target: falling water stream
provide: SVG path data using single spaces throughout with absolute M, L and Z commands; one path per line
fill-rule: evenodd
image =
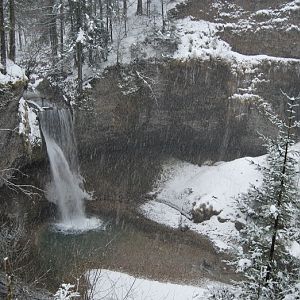
M 56 204 L 60 215 L 59 220 L 55 227 L 60 230 L 74 232 L 83 231 L 99 227 L 101 222 L 98 219 L 86 217 L 84 207 L 84 200 L 90 198 L 89 194 L 84 189 L 83 184 L 83 180 L 80 174 L 77 152 L 76 141 L 74 133 L 72 116 L 69 110 L 63 109 L 51 108 L 40 113 L 40 120 L 41 128 L 45 141 L 51 169 L 51 181 L 47 188 L 47 196 L 48 200 Z

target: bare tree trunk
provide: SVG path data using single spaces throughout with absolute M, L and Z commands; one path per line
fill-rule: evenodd
M 76 39 L 77 32 L 75 24 L 76 14 L 76 2 L 75 4 L 72 0 L 68 0 L 69 11 L 70 19 L 71 32 L 72 38 Z M 77 55 L 75 51 L 74 52 L 74 66 L 77 66 Z
M 64 67 L 64 5 L 63 0 L 60 0 L 60 48 L 61 66 L 61 72 L 63 75 Z
M 23 35 L 24 39 L 24 43 L 26 46 L 28 41 L 27 38 L 27 34 L 26 36 L 25 30 L 22 30 Z M 2 0 L 0 0 L 0 1 L 1 1 Z
M 103 20 L 103 7 L 102 0 L 99 0 L 99 11 L 100 15 L 101 29 L 105 28 L 104 27 Z
M 165 14 L 164 9 L 164 0 L 161 0 L 161 8 L 162 22 L 162 32 L 164 32 L 165 28 L 165 19 L 164 12 Z
M 83 89 L 83 81 L 82 66 L 83 62 L 82 61 L 82 44 L 81 42 L 77 42 L 77 63 L 78 81 L 78 92 L 81 96 Z
M 89 64 L 92 65 L 93 65 L 94 59 L 93 55 L 93 51 L 92 47 L 95 43 L 94 39 L 95 37 L 95 35 L 93 31 L 89 34 L 91 38 L 90 44 L 91 44 L 88 50 L 89 54 L 88 53 Z M 87 6 L 87 12 L 91 19 L 93 19 L 94 7 L 94 5 L 93 0 L 89 0 Z
M 138 0 L 137 5 L 137 10 L 136 14 L 138 15 L 142 15 L 143 14 L 142 1 L 143 0 Z
M 18 24 L 18 33 L 19 47 L 22 52 L 23 47 L 22 36 L 22 29 L 20 24 Z
M 14 0 L 10 0 L 9 3 L 9 58 L 13 61 L 15 62 L 16 58 L 16 50 L 15 31 L 15 4 Z
M 53 58 L 54 62 L 57 57 L 58 51 L 58 41 L 57 26 L 56 22 L 57 16 L 55 12 L 54 13 L 55 0 L 50 0 L 49 7 L 49 31 L 51 47 Z
M 147 15 L 149 18 L 150 14 L 150 6 L 151 0 L 147 0 L 147 4 L 146 2 L 147 6 L 146 11 L 147 11 Z
M 0 0 L 0 29 L 1 47 L 1 58 L 2 70 L 3 74 L 6 74 L 6 48 L 5 33 L 4 14 L 4 9 L 3 0 Z
M 108 34 L 109 31 L 109 15 L 110 7 L 109 0 L 106 0 L 106 30 Z
M 113 41 L 113 30 L 112 21 L 112 17 L 110 17 L 110 23 L 109 21 L 110 31 L 110 37 L 112 43 Z
M 76 44 L 77 64 L 78 84 L 78 92 L 81 96 L 83 89 L 83 76 L 82 72 L 83 58 L 83 50 L 82 43 L 79 39 Z M 82 20 L 82 5 L 81 0 L 79 0 L 76 4 L 76 9 L 77 29 L 77 34 L 82 28 L 83 23 Z
M 123 0 L 123 10 L 124 26 L 124 31 L 126 37 L 127 35 L 127 0 Z
M 112 18 L 112 2 L 111 0 L 107 0 L 107 31 L 110 37 L 111 42 L 113 42 L 113 35 Z
M 94 0 L 93 5 L 93 14 L 96 18 L 97 14 L 97 2 L 98 1 Z

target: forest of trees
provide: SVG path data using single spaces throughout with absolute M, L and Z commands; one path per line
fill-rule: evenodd
M 151 8 L 151 0 L 130 1 L 126 0 L 0 0 L 0 22 L 1 56 L 2 72 L 6 73 L 6 57 L 16 62 L 16 53 L 18 58 L 17 63 L 26 69 L 26 74 L 30 75 L 43 60 L 51 62 L 51 66 L 47 66 L 48 72 L 57 75 L 66 75 L 71 67 L 77 69 L 77 84 L 79 93 L 82 93 L 82 69 L 84 63 L 96 67 L 106 60 L 110 49 L 110 45 L 115 38 L 121 40 L 128 34 L 127 19 L 128 7 L 135 5 L 136 15 L 146 15 L 150 17 L 152 11 L 159 12 L 162 22 L 162 30 L 165 25 L 165 10 L 166 0 L 160 0 L 161 8 Z M 113 35 L 114 26 L 118 26 L 118 34 Z M 119 64 L 119 54 L 115 63 Z

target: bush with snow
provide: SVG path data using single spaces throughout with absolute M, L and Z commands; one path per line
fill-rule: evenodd
M 69 284 L 62 284 L 61 286 L 55 294 L 54 297 L 55 300 L 72 300 L 80 297 L 80 294 L 76 291 L 74 291 L 75 287 L 75 285 Z

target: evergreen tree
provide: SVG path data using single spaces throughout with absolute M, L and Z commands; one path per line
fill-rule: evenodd
M 295 118 L 296 99 L 285 95 L 288 99 L 288 114 L 287 121 L 283 121 L 271 111 L 269 106 L 264 103 L 261 105 L 271 122 L 277 126 L 279 130 L 278 136 L 274 139 L 263 137 L 267 151 L 266 166 L 259 166 L 263 174 L 263 181 L 260 187 L 251 187 L 247 194 L 242 195 L 238 200 L 239 208 L 246 218 L 246 225 L 241 231 L 241 243 L 243 250 L 240 254 L 236 263 L 239 270 L 245 273 L 246 280 L 239 284 L 242 288 L 240 299 L 283 299 L 291 292 L 295 293 L 294 289 L 299 279 L 299 260 L 290 254 L 289 247 L 297 240 L 299 230 L 295 217 L 299 211 L 297 181 L 297 163 L 296 159 L 298 154 L 292 147 L 295 143 L 295 129 L 298 125 Z

